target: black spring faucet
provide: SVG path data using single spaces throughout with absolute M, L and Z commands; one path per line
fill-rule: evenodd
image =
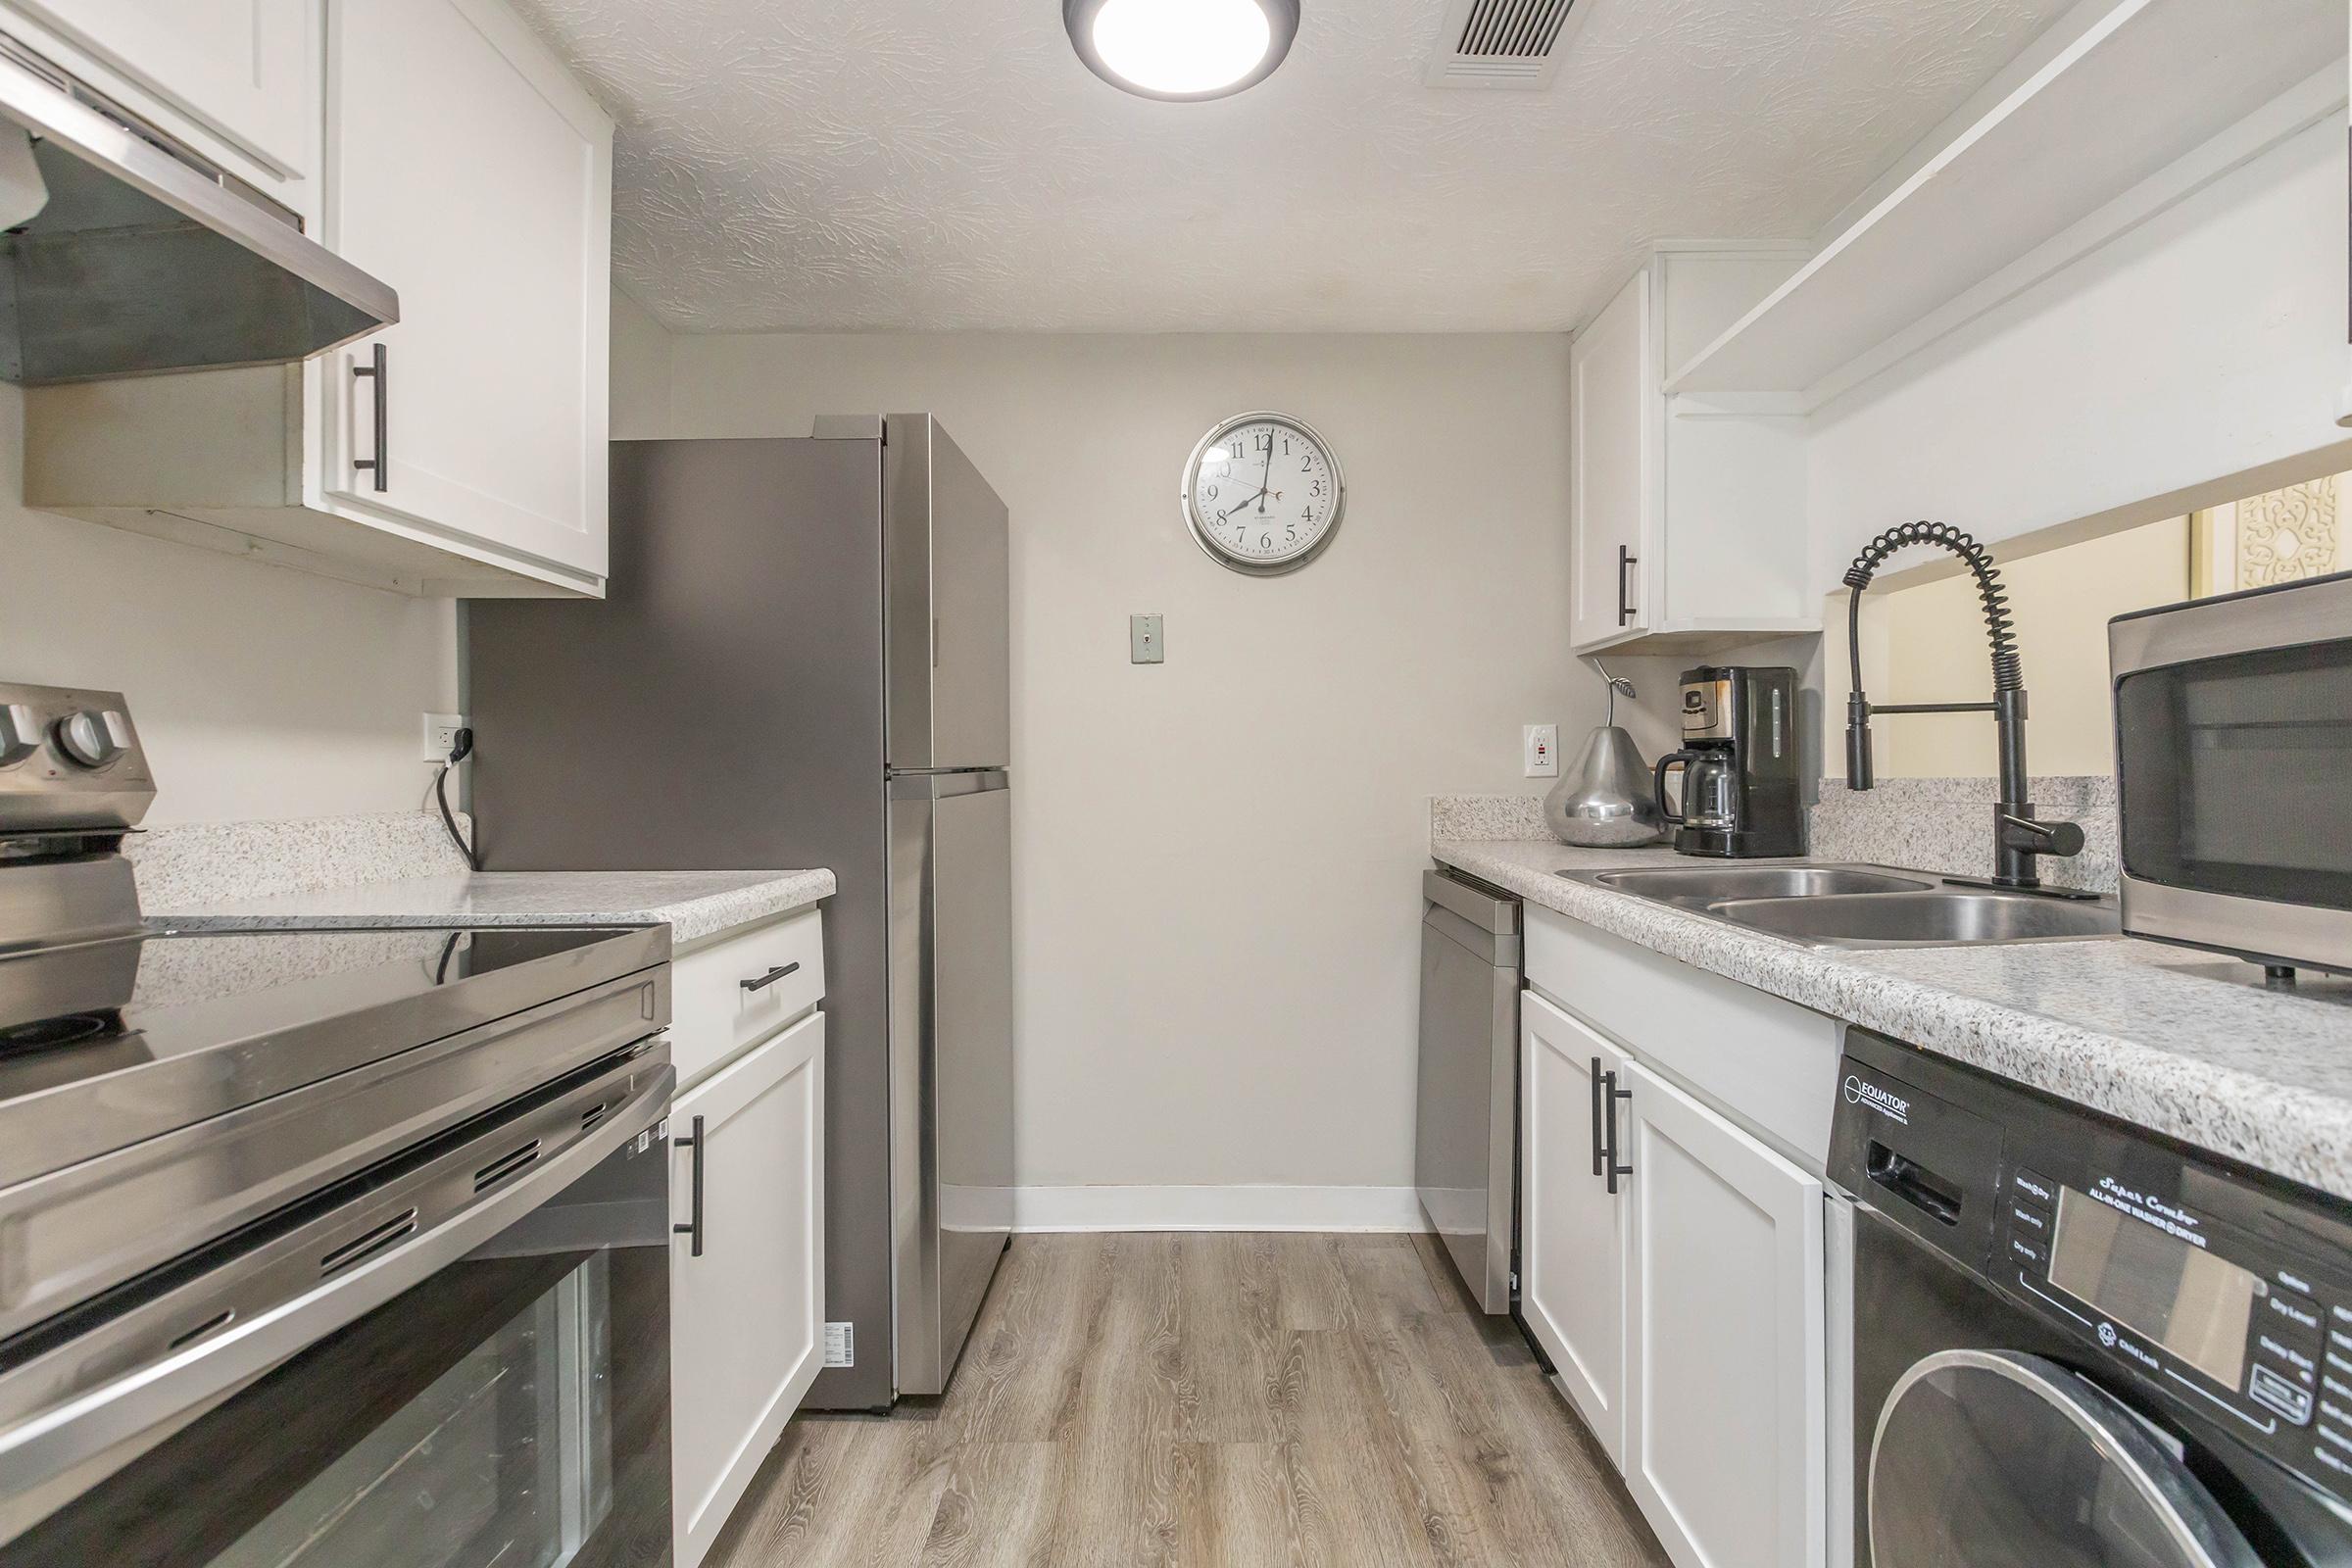
M 1948 524 L 1922 520 L 1886 529 L 1856 557 L 1842 578 L 1849 590 L 1849 666 L 1851 682 L 1847 707 L 1847 788 L 1862 791 L 1875 787 L 1870 726 L 1874 713 L 1992 712 L 1998 731 L 1998 794 L 1993 822 L 1995 887 L 2039 890 L 2038 856 L 2073 857 L 2083 849 L 2083 833 L 2074 822 L 2039 822 L 2031 802 L 2024 730 L 2029 707 L 2008 598 L 1990 553 L 1972 536 Z M 1988 703 L 1872 705 L 1862 690 L 1859 626 L 1860 600 L 1881 565 L 1895 553 L 1916 544 L 1934 545 L 1956 555 L 1973 574 L 1984 610 L 1990 645 L 1994 694 Z

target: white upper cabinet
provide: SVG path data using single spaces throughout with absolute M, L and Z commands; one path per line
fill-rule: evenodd
M 318 239 L 398 291 L 399 322 L 309 364 L 27 389 L 26 504 L 395 591 L 433 596 L 602 595 L 606 575 L 612 122 L 502 0 L 329 0 L 323 14 L 323 148 L 316 186 Z
M 336 0 L 330 10 L 329 148 L 323 238 L 333 250 L 400 290 L 402 321 L 330 357 L 322 486 L 333 503 L 434 533 L 456 532 L 586 579 L 604 577 L 610 247 L 610 122 L 503 6 L 484 0 Z M 385 377 L 356 375 L 381 349 Z M 378 426 L 387 442 L 376 468 Z
M 78 74 L 109 78 L 94 83 L 150 101 L 125 106 L 180 120 L 165 128 L 205 132 L 280 180 L 311 174 L 318 142 L 319 0 L 7 0 L 0 29 L 20 30 L 19 17 L 34 24 L 24 41 Z
M 1682 251 L 1654 256 L 1574 339 L 1570 350 L 1572 643 L 1581 652 L 1632 645 L 1648 654 L 1703 652 L 1767 635 L 1819 629 L 1818 595 L 1807 604 L 1804 446 L 1800 421 L 1770 402 L 1733 403 L 1668 396 L 1662 389 L 1665 370 L 1677 353 L 1692 353 L 1787 275 L 1798 259 L 1785 252 Z
M 1570 353 L 1571 475 L 1575 579 L 1572 584 L 1572 641 L 1578 648 L 1602 647 L 1647 631 L 1642 587 L 1656 524 L 1655 448 L 1660 412 L 1657 360 L 1646 352 L 1652 274 L 1645 267 L 1573 341 Z

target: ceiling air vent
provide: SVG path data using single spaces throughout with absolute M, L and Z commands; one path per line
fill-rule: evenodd
M 1436 52 L 1425 74 L 1426 83 L 1434 87 L 1539 90 L 1549 86 L 1567 46 L 1594 0 L 1449 0 Z

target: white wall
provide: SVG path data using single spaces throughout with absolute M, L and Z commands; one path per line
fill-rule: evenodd
M 2036 775 L 2104 776 L 2115 767 L 2106 626 L 2114 615 L 2191 598 L 2189 518 L 2172 517 L 2026 554 L 2016 540 L 1999 566 L 2017 626 L 2031 711 L 2027 727 L 2031 767 Z M 1889 574 L 1864 595 L 1862 627 L 1866 691 L 1884 703 L 1979 702 L 1990 691 L 1989 651 L 1984 609 L 1971 575 L 1940 571 Z M 1886 715 L 1874 723 L 1874 758 L 1880 778 L 1989 777 L 1997 772 L 1996 728 L 1985 713 Z M 1840 591 L 1825 604 L 1827 674 L 1838 743 L 1824 749 L 1827 775 L 1843 778 L 1842 699 L 1847 688 L 1846 595 Z
M 616 441 L 659 433 L 666 417 L 672 387 L 672 335 L 646 310 L 616 285 L 611 293 L 611 437 Z
M 2341 119 L 2321 122 L 1947 338 L 1841 397 L 1813 416 L 1808 453 L 1814 580 L 1830 593 L 1852 553 L 1886 526 L 1920 517 L 1947 520 L 1988 541 L 2114 513 L 2148 521 L 2352 466 L 2352 446 L 2335 421 L 2346 369 L 2346 142 Z
M 405 598 L 21 508 L 22 394 L 0 387 L 0 679 L 121 690 L 126 695 L 160 783 L 150 824 L 416 810 L 430 778 L 418 756 L 420 712 L 454 709 L 457 690 L 453 605 Z
M 1598 716 L 1598 681 L 1565 646 L 1565 340 L 1555 336 L 852 336 L 678 337 L 670 346 L 671 415 L 656 434 L 806 434 L 817 413 L 933 410 L 1008 503 L 1011 518 L 1020 1182 L 1027 1186 L 1254 1184 L 1408 1189 L 1411 1179 L 1419 902 L 1431 793 L 1538 791 L 1517 765 L 1522 721 L 1559 721 L 1568 747 Z M 1348 513 L 1333 548 L 1299 574 L 1258 581 L 1217 567 L 1191 542 L 1178 514 L 1179 468 L 1195 441 L 1220 417 L 1256 407 L 1294 412 L 1331 439 L 1348 481 Z M 1166 664 L 1128 663 L 1129 612 L 1166 615 Z

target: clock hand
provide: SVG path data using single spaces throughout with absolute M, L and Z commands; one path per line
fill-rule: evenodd
M 1259 493 L 1235 504 L 1227 511 L 1218 513 L 1220 522 L 1229 520 L 1232 513 L 1239 512 L 1250 506 L 1251 502 L 1260 500 L 1265 493 L 1262 489 Z
M 1273 434 L 1270 429 L 1267 435 L 1266 463 L 1261 480 L 1261 489 L 1257 498 L 1258 508 L 1261 517 L 1265 512 L 1265 500 L 1270 484 L 1271 465 L 1273 454 Z

